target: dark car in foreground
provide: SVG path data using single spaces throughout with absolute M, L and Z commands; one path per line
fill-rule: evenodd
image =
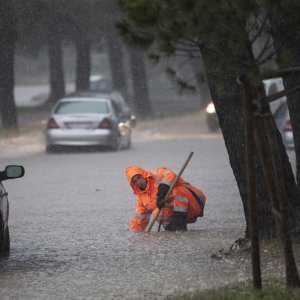
M 294 148 L 294 141 L 293 134 L 288 107 L 286 101 L 280 101 L 282 102 L 275 103 L 271 108 L 272 113 L 274 117 L 275 122 L 280 133 L 282 137 L 283 143 L 287 149 Z M 214 109 L 214 105 L 211 101 L 207 106 L 206 111 L 207 124 L 210 131 L 215 131 L 219 129 L 219 125 L 216 113 Z
M 212 101 L 209 101 L 206 107 L 206 118 L 208 127 L 211 131 L 215 131 L 218 130 L 219 126 L 218 118 L 215 109 L 214 105 Z M 264 87 L 266 92 L 267 97 L 268 96 L 283 90 L 284 89 L 283 84 L 282 78 L 275 78 L 271 79 L 263 80 Z M 274 116 L 276 111 L 282 102 L 286 102 L 286 97 L 282 97 L 277 100 L 270 103 L 270 109 Z
M 9 216 L 9 209 L 8 194 L 2 182 L 9 179 L 19 178 L 25 175 L 25 170 L 23 166 L 15 165 L 6 166 L 4 171 L 0 171 L 0 256 L 8 255 L 10 251 L 10 242 L 8 222 Z
M 123 120 L 117 112 L 117 108 L 112 100 L 106 96 L 98 96 L 90 97 L 79 95 L 73 95 L 59 100 L 52 110 L 52 114 L 48 120 L 45 134 L 46 144 L 46 151 L 50 152 L 61 149 L 66 146 L 97 146 L 106 148 L 112 151 L 116 151 L 121 148 L 130 148 L 131 144 L 131 128 L 130 123 Z
M 283 142 L 286 148 L 294 148 L 294 141 L 293 134 L 287 102 L 286 96 L 284 96 L 270 103 L 270 110 L 274 117 L 277 127 L 281 134 Z M 211 100 L 206 107 L 206 119 L 208 127 L 212 132 L 218 130 L 219 126 L 218 120 L 214 105 Z M 284 90 L 283 84 L 281 78 L 277 78 L 273 79 L 269 79 L 263 81 L 265 89 L 267 95 L 271 95 L 280 91 Z

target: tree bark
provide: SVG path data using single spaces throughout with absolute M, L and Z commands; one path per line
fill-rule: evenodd
M 76 60 L 76 89 L 77 91 L 82 90 L 88 90 L 89 88 L 89 79 L 91 71 L 90 49 L 90 45 L 88 41 L 82 37 L 83 38 L 77 40 L 76 43 L 76 51 L 77 55 Z
M 15 45 L 16 35 L 13 14 L 9 5 L 9 1 L 1 1 L 0 8 L 0 76 L 0 103 L 2 126 L 4 128 L 17 128 L 17 112 L 15 103 L 14 98 L 14 65 Z
M 298 272 L 294 257 L 290 232 L 289 217 L 289 203 L 283 178 L 282 169 L 282 160 L 280 156 L 279 144 L 276 133 L 276 126 L 274 120 L 271 116 L 271 112 L 268 104 L 267 104 L 265 99 L 266 95 L 263 85 L 258 87 L 258 92 L 259 100 L 262 106 L 263 107 L 267 107 L 264 112 L 264 116 L 260 115 L 256 118 L 255 135 L 256 140 L 259 145 L 261 161 L 267 182 L 270 197 L 272 201 L 272 208 L 278 224 L 285 259 L 286 273 L 287 286 L 298 286 L 300 285 Z M 268 134 L 268 147 L 265 147 L 266 142 L 261 133 L 264 131 L 263 124 L 267 128 Z M 269 160 L 268 154 L 270 154 L 271 160 Z M 266 152 L 268 149 L 269 147 L 269 153 Z
M 279 60 L 280 64 L 280 68 L 288 68 L 292 66 L 299 66 L 300 64 L 299 53 L 300 55 L 298 34 L 299 22 L 299 4 L 295 5 L 292 5 L 293 9 L 291 12 L 290 4 L 283 2 L 281 9 L 276 12 L 270 20 L 273 30 L 273 37 L 275 49 L 280 55 L 283 53 L 288 53 L 290 58 L 289 63 L 283 62 Z M 287 186 L 286 189 L 290 203 L 292 201 L 290 208 L 294 215 L 295 221 L 293 233 L 293 238 L 300 239 L 300 194 L 299 196 L 300 188 L 300 100 L 300 91 L 287 95 L 287 102 L 289 110 L 291 123 L 292 124 L 296 159 L 296 177 L 297 189 L 295 193 L 296 195 L 291 197 L 290 193 L 294 191 L 293 184 L 292 187 Z M 284 76 L 283 81 L 285 89 L 289 89 L 294 87 L 299 84 L 300 76 L 298 75 L 294 75 L 292 76 Z M 289 178 L 288 182 L 293 182 Z
M 300 10 L 299 3 L 297 6 L 288 3 L 283 2 L 281 9 L 275 13 L 270 21 L 272 23 L 273 33 L 272 37 L 274 41 L 274 45 L 276 50 L 280 55 L 284 52 L 289 54 L 290 58 L 290 63 L 279 62 L 281 68 L 286 68 L 292 66 L 300 66 L 300 58 L 299 39 L 298 35 L 299 29 L 299 16 Z M 300 100 L 300 91 L 287 95 L 287 100 L 294 137 L 296 160 L 296 181 L 299 188 L 300 188 Z M 284 88 L 287 89 L 294 87 L 300 82 L 300 75 L 294 75 L 292 76 L 287 76 L 283 77 Z M 293 11 L 289 8 L 293 6 Z M 300 205 L 300 199 L 299 201 L 299 207 Z
M 253 282 L 254 288 L 258 289 L 262 288 L 260 261 L 259 238 L 257 222 L 257 215 L 256 192 L 255 178 L 254 157 L 254 149 L 255 144 L 254 135 L 253 109 L 252 92 L 252 88 L 248 78 L 244 77 L 244 81 L 243 84 L 244 88 L 245 110 L 245 124 L 246 146 L 246 159 L 247 181 L 247 194 L 249 211 L 251 242 L 251 252 L 252 264 Z
M 137 50 L 129 49 L 130 57 L 130 63 L 133 85 L 133 100 L 135 109 L 138 114 L 143 115 L 151 115 L 152 111 L 151 106 L 149 100 L 149 95 L 147 82 L 147 78 L 145 62 L 143 52 Z
M 111 28 L 108 31 L 104 33 L 107 44 L 108 49 L 107 50 L 109 57 L 109 61 L 111 70 L 112 82 L 114 89 L 121 92 L 125 99 L 128 99 L 128 94 L 127 83 L 125 77 L 125 73 L 123 64 L 123 60 L 122 45 L 118 37 L 115 32 L 115 30 L 111 24 Z
M 54 24 L 49 26 L 48 37 L 49 60 L 50 82 L 50 95 L 48 101 L 48 105 L 52 106 L 61 98 L 65 96 L 65 84 L 64 80 L 63 61 L 63 56 L 60 33 L 57 31 Z
M 287 96 L 288 102 L 287 100 L 293 131 L 294 143 L 295 147 L 296 163 L 296 181 L 299 189 L 300 187 L 300 114 L 299 116 L 300 110 L 300 92 L 297 92 Z M 291 76 L 287 78 L 284 78 L 284 83 L 285 89 L 288 89 L 296 86 L 300 81 L 300 76 Z M 297 64 L 298 65 L 300 65 L 300 59 Z M 299 50 L 298 55 L 300 55 L 300 51 Z
M 223 136 L 229 157 L 229 161 L 235 177 L 242 200 L 246 222 L 245 237 L 250 239 L 249 220 L 249 212 L 247 202 L 245 158 L 245 139 L 244 114 L 243 110 L 244 104 L 242 89 L 236 80 L 242 72 L 240 70 L 229 68 L 225 71 L 220 70 L 218 76 L 215 76 L 216 73 L 211 64 L 214 61 L 210 53 L 202 50 L 202 55 L 207 75 L 209 86 Z M 256 184 L 257 209 L 258 235 L 260 239 L 270 239 L 278 237 L 275 219 L 273 214 L 264 176 L 258 155 L 257 148 L 254 148 L 254 162 L 256 178 L 255 184 Z M 286 174 L 291 170 L 290 165 L 286 166 L 288 163 L 288 159 L 283 159 Z M 286 176 L 288 181 L 293 180 L 288 176 Z M 287 183 L 292 187 L 293 183 Z

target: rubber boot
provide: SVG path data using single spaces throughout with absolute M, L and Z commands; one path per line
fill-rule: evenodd
M 165 229 L 165 230 L 170 231 L 186 231 L 187 229 L 187 222 L 186 224 L 187 213 L 179 212 L 174 211 L 171 223 L 166 226 Z

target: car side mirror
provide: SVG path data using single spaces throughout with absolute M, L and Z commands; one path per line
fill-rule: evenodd
M 0 181 L 3 181 L 9 179 L 13 179 L 23 177 L 25 173 L 25 170 L 23 166 L 17 165 L 9 165 L 5 167 L 5 170 L 0 172 Z

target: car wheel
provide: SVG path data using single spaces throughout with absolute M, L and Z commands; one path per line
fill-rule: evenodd
M 10 243 L 9 230 L 7 226 L 5 228 L 1 214 L 0 215 L 0 225 L 1 223 L 0 232 L 1 232 L 0 239 L 0 256 L 5 256 L 9 254 L 10 250 Z
M 115 137 L 112 140 L 111 144 L 109 148 L 112 151 L 118 151 L 120 146 L 120 137 L 119 135 Z
M 6 227 L 4 232 L 3 243 L 3 253 L 4 255 L 8 255 L 10 251 L 10 242 L 9 229 L 10 228 Z
M 53 146 L 49 145 L 47 145 L 46 148 L 46 152 L 49 153 L 53 153 L 55 149 L 54 148 Z

